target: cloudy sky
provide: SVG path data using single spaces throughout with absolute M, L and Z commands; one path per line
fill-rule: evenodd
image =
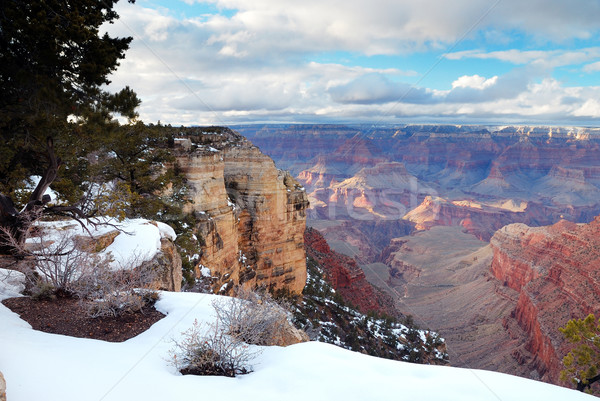
M 488 123 L 492 124 L 519 123 L 554 125 L 600 125 L 600 0 L 181 0 L 138 0 L 133 5 L 121 0 L 116 8 L 122 18 L 107 28 L 112 35 L 134 36 L 134 41 L 119 69 L 112 77 L 111 90 L 130 85 L 143 101 L 139 114 L 144 121 L 186 125 L 205 124 L 232 124 L 252 122 L 332 122 L 405 123 L 446 122 L 464 124 Z

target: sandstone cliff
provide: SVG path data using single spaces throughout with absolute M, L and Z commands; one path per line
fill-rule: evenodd
M 544 380 L 558 383 L 558 374 L 561 368 L 561 360 L 567 348 L 558 329 L 566 324 L 571 318 L 584 318 L 588 313 L 600 313 L 600 216 L 588 224 L 576 224 L 565 221 L 561 221 L 549 227 L 532 228 L 522 224 L 512 224 L 501 229 L 492 238 L 491 243 L 494 253 L 491 267 L 493 275 L 507 286 L 520 292 L 513 316 L 528 335 L 526 349 L 534 355 L 535 367 Z
M 206 131 L 199 129 L 194 133 L 188 131 L 175 141 L 175 152 L 178 166 L 187 178 L 191 202 L 186 207 L 186 211 L 194 216 L 195 228 L 201 252 L 196 274 L 200 277 L 202 269 L 208 268 L 214 280 L 213 292 L 226 293 L 238 285 L 249 287 L 287 288 L 294 293 L 301 293 L 306 281 L 306 267 L 303 236 L 305 225 L 305 213 L 308 203 L 304 190 L 288 173 L 277 169 L 272 160 L 239 134 L 224 128 L 213 128 Z

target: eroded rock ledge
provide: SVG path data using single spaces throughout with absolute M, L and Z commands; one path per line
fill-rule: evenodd
M 193 136 L 189 131 L 183 136 L 175 140 L 175 153 L 178 165 L 187 177 L 192 202 L 185 211 L 194 215 L 201 248 L 200 262 L 196 268 L 196 274 L 201 276 L 201 268 L 207 267 L 214 278 L 213 291 L 220 293 L 227 293 L 238 285 L 249 287 L 287 288 L 294 293 L 301 293 L 306 281 L 306 265 L 303 236 L 306 220 L 305 209 L 309 206 L 304 188 L 286 172 L 276 168 L 274 162 L 242 136 L 227 128 L 213 128 L 206 131 L 199 129 Z

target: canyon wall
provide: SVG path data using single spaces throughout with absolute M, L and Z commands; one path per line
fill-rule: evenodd
M 574 318 L 583 318 L 590 313 L 598 314 L 600 310 L 600 217 L 587 224 L 576 224 L 565 221 L 561 221 L 551 226 L 534 228 L 521 224 L 511 224 L 498 231 L 491 239 L 491 244 L 494 254 L 491 266 L 492 274 L 505 285 L 519 292 L 518 300 L 512 316 L 527 334 L 526 348 L 534 357 L 535 367 L 542 379 L 558 384 L 558 375 L 561 369 L 561 358 L 567 351 L 567 345 L 558 329 Z
M 240 135 L 228 129 L 223 128 L 206 131 L 199 130 L 194 136 L 188 132 L 175 140 L 175 153 L 178 167 L 186 175 L 189 191 L 190 203 L 185 206 L 186 212 L 193 215 L 201 252 L 196 271 L 197 276 L 210 274 L 213 279 L 213 291 L 226 294 L 239 285 L 247 287 L 286 288 L 295 293 L 301 293 L 306 281 L 306 266 L 303 236 L 306 218 L 305 211 L 308 205 L 306 194 L 301 186 L 286 172 L 277 169 L 272 160 Z
M 460 226 L 488 241 L 496 230 L 506 224 L 520 222 L 533 226 L 548 225 L 563 219 L 578 222 L 590 222 L 600 211 L 600 130 L 589 128 L 573 128 L 510 126 L 505 127 L 436 125 L 400 125 L 396 126 L 284 125 L 286 126 L 239 127 L 242 131 L 280 166 L 288 168 L 306 188 L 311 204 L 308 214 L 310 220 L 374 220 L 407 219 L 417 223 L 419 230 L 441 225 Z M 431 203 L 432 198 L 445 200 L 441 208 Z
M 411 310 L 447 337 L 450 348 L 458 351 L 454 361 L 463 361 L 465 366 L 497 370 L 557 383 L 560 360 L 565 350 L 557 328 L 570 319 L 598 311 L 600 289 L 597 285 L 599 266 L 596 247 L 598 220 L 593 219 L 600 214 L 600 128 L 565 127 L 422 125 L 377 126 L 373 125 L 333 126 L 287 125 L 239 128 L 279 165 L 290 169 L 307 191 L 311 203 L 308 224 L 319 229 L 334 250 L 350 256 L 360 264 L 369 279 L 384 281 L 396 291 L 402 313 Z M 473 236 L 492 245 L 484 251 L 472 251 Z M 464 249 L 470 249 L 474 254 L 454 259 Z M 585 224 L 576 225 L 562 220 Z
M 367 280 L 364 272 L 351 257 L 332 251 L 325 239 L 317 230 L 310 228 L 306 230 L 304 237 L 308 256 L 314 259 L 322 266 L 327 277 L 336 291 L 339 292 L 344 300 L 357 307 L 359 311 L 363 313 L 374 312 L 383 312 L 394 315 L 392 298 L 372 286 Z

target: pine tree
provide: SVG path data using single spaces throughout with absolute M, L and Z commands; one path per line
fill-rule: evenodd
M 100 25 L 112 22 L 119 17 L 112 7 L 119 0 L 3 0 L 0 12 L 0 115 L 0 229 L 16 238 L 19 242 L 23 241 L 29 225 L 43 213 L 52 212 L 78 215 L 78 208 L 65 206 L 46 208 L 49 199 L 43 194 L 60 175 L 64 177 L 62 185 L 72 191 L 67 197 L 76 198 L 77 184 L 84 181 L 87 161 L 82 157 L 91 151 L 95 145 L 93 128 L 110 123 L 115 112 L 131 119 L 135 117 L 135 109 L 140 103 L 134 92 L 127 88 L 113 95 L 102 89 L 109 82 L 108 75 L 116 69 L 133 38 L 114 38 L 106 34 L 100 35 Z M 34 175 L 42 176 L 40 182 L 27 199 L 20 199 L 18 195 L 28 177 Z M 22 210 L 19 200 L 26 206 Z
M 586 391 L 591 392 L 591 385 L 596 382 L 600 381 L 600 321 L 597 322 L 594 314 L 590 314 L 584 319 L 574 319 L 569 321 L 564 327 L 559 329 L 566 339 L 575 346 L 563 359 L 563 364 L 565 369 L 561 371 L 561 380 L 568 381 L 574 384 L 579 391 Z

